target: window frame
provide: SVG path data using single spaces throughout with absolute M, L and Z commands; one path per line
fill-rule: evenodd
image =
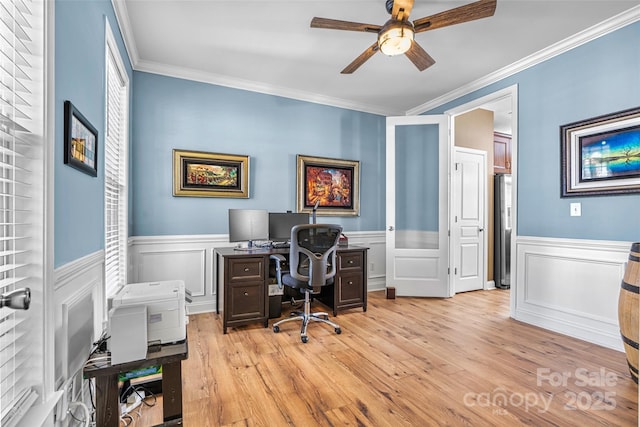
M 127 283 L 128 269 L 127 263 L 128 217 L 128 201 L 129 181 L 128 165 L 129 143 L 129 108 L 130 82 L 124 66 L 121 54 L 108 21 L 105 18 L 105 105 L 104 150 L 105 210 L 104 230 L 105 234 L 105 294 L 107 298 L 115 293 L 120 286 Z M 114 172 L 112 162 L 114 154 L 107 151 L 115 149 L 112 137 L 117 138 L 118 136 L 111 135 L 110 122 L 110 103 L 112 99 L 110 95 L 110 85 L 109 81 L 111 72 L 115 72 L 122 85 L 120 97 L 121 118 L 120 132 L 117 150 L 118 169 L 117 173 L 117 199 L 115 209 L 111 207 L 108 199 L 113 189 L 110 175 Z M 116 232 L 116 253 L 112 252 L 109 233 Z M 109 270 L 113 262 L 117 264 L 114 278 Z M 113 219 L 110 214 L 114 211 L 117 218 Z M 115 70 L 111 70 L 111 64 L 115 65 Z

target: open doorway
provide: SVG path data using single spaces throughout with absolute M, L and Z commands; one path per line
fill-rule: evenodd
M 517 146 L 517 86 L 511 86 L 445 112 L 451 116 L 452 140 L 451 170 L 456 171 L 456 150 L 459 146 L 486 151 L 488 160 L 486 185 L 487 191 L 484 220 L 484 270 L 486 275 L 483 288 L 505 287 L 505 282 L 512 284 L 515 276 L 515 262 L 512 256 L 516 234 Z M 500 240 L 496 238 L 496 220 L 501 215 L 496 211 L 494 178 L 497 174 L 510 175 L 511 187 L 508 194 L 511 205 L 508 211 L 510 218 L 509 224 L 511 232 Z M 475 141 L 458 144 L 464 137 L 464 133 L 474 133 L 474 126 L 478 126 L 475 130 L 483 134 L 483 142 Z M 501 260 L 507 267 L 496 274 L 496 250 L 507 251 Z M 455 260 L 457 251 L 464 249 L 452 240 L 450 259 Z M 450 224 L 455 224 L 454 210 L 452 205 Z M 471 132 L 458 126 L 463 123 L 472 128 Z M 452 204 L 456 199 L 456 194 L 452 194 L 450 199 Z M 500 282 L 496 286 L 496 277 Z M 452 192 L 456 190 L 452 186 Z

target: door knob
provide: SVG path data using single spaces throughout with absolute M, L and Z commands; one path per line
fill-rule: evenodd
M 479 232 L 483 232 L 485 230 L 481 227 L 479 227 L 478 230 Z
M 393 231 L 394 229 L 394 227 L 393 226 L 389 226 L 388 231 Z

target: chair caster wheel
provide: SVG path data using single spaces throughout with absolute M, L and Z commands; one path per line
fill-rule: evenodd
M 341 334 L 342 330 L 341 332 L 341 328 L 335 328 L 336 335 L 337 334 Z
M 308 338 L 307 336 L 303 336 L 302 335 L 301 340 L 303 343 L 307 343 L 308 342 Z
M 278 333 L 280 330 L 279 326 L 273 326 L 273 329 L 274 333 Z

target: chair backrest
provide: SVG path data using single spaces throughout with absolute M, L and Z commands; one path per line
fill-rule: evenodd
M 325 285 L 327 280 L 334 277 L 336 273 L 336 249 L 343 229 L 340 225 L 328 224 L 304 224 L 294 226 L 291 231 L 290 254 L 290 274 L 294 279 L 307 282 L 311 288 Z

